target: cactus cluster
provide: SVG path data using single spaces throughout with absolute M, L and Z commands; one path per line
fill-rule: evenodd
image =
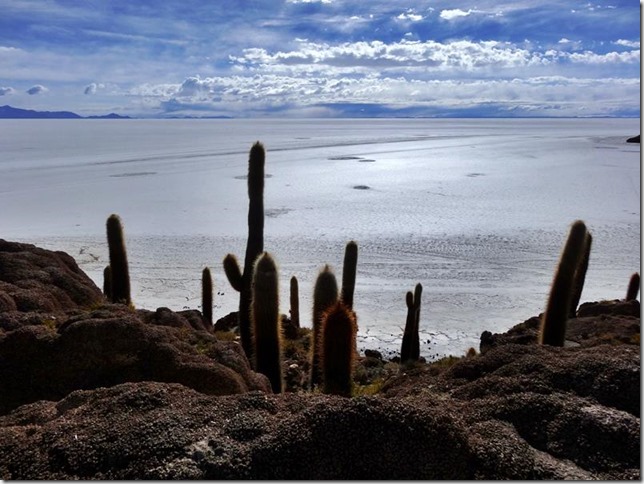
M 408 310 L 401 348 L 401 362 L 403 364 L 419 360 L 420 356 L 420 351 L 419 328 L 421 300 L 422 286 L 419 282 L 415 287 L 414 294 L 410 290 L 406 295 L 406 302 Z
M 235 256 L 229 253 L 223 260 L 224 271 L 232 287 L 240 293 L 238 320 L 242 346 L 249 360 L 253 362 L 255 370 L 266 375 L 275 394 L 283 391 L 284 384 L 282 364 L 282 331 L 279 310 L 279 290 L 277 266 L 274 259 L 263 247 L 264 209 L 263 201 L 265 152 L 262 143 L 256 142 L 249 152 L 248 185 L 249 206 L 248 215 L 248 236 L 243 273 Z M 353 381 L 352 375 L 356 349 L 357 321 L 353 308 L 358 254 L 357 242 L 349 241 L 345 249 L 342 276 L 342 287 L 339 291 L 334 271 L 326 264 L 318 274 L 314 287 L 312 317 L 310 386 L 331 394 L 351 397 Z M 539 344 L 564 346 L 567 320 L 575 317 L 583 289 L 591 251 L 592 237 L 583 222 L 579 220 L 573 223 L 554 276 L 545 311 L 542 316 Z M 131 306 L 129 271 L 122 224 L 118 215 L 111 214 L 106 223 L 110 263 L 104 270 L 104 293 L 110 301 Z M 401 364 L 420 360 L 419 329 L 422 287 L 419 282 L 413 292 L 406 292 L 407 314 L 401 349 Z M 204 320 L 211 328 L 213 324 L 213 285 L 211 271 L 207 266 L 202 272 L 202 311 Z M 291 321 L 296 328 L 300 328 L 298 281 L 294 275 L 290 281 L 290 305 Z M 636 299 L 640 287 L 640 275 L 634 272 L 629 283 L 626 300 Z M 476 357 L 476 351 L 470 348 L 467 357 Z

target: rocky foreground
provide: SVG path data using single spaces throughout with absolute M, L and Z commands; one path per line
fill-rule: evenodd
M 217 336 L 203 323 L 200 312 L 144 311 L 106 303 L 101 292 L 67 254 L 0 240 L 0 479 L 351 479 L 640 479 L 640 307 L 637 301 L 584 304 L 568 326 L 569 347 L 555 348 L 535 345 L 539 318 L 531 318 L 503 334 L 482 333 L 480 355 L 406 367 L 384 361 L 374 352 L 359 360 L 360 374 L 373 395 L 344 398 L 306 392 L 291 381 L 291 393 L 272 395 L 267 378 L 253 372 L 238 343 Z M 297 351 L 290 349 L 286 369 L 298 368 Z

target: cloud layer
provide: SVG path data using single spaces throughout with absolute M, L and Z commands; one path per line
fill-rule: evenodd
M 82 2 L 72 5 L 55 0 L 38 0 L 5 4 L 0 25 L 0 86 L 0 93 L 31 106 L 94 111 L 108 105 L 110 111 L 155 116 L 192 114 L 245 116 L 268 115 L 429 115 L 559 115 L 572 116 L 639 115 L 639 73 L 640 69 L 639 8 L 627 2 L 587 3 L 565 6 L 547 1 L 486 0 L 453 2 L 417 0 L 401 5 L 383 0 L 373 0 L 367 4 L 337 0 L 266 0 L 260 8 L 228 8 L 225 3 L 188 0 L 180 6 L 143 0 L 117 8 L 110 2 L 91 6 Z

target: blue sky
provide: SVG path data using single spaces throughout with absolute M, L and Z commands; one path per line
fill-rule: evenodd
M 112 113 L 150 117 L 185 116 L 290 117 L 377 116 L 640 116 L 640 4 L 632 0 L 563 1 L 547 0 L 368 1 L 358 0 L 174 0 L 0 0 L 0 105 L 43 110 L 71 110 L 84 115 Z

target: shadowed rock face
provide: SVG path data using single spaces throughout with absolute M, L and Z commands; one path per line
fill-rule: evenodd
M 39 400 L 59 400 L 75 390 L 111 386 L 130 381 L 144 381 L 177 382 L 207 394 L 228 394 L 259 390 L 269 391 L 267 378 L 252 371 L 238 344 L 218 341 L 197 311 L 173 312 L 166 308 L 160 308 L 156 311 L 132 310 L 123 305 L 107 304 L 101 292 L 79 268 L 71 257 L 61 252 L 52 252 L 30 245 L 0 241 L 0 312 L 0 415 L 21 405 Z
M 90 306 L 104 302 L 102 293 L 85 273 L 81 271 L 72 257 L 65 253 L 48 251 L 29 244 L 10 242 L 0 239 L 0 312 L 10 311 L 60 312 Z
M 569 321 L 567 338 L 577 346 L 560 348 L 534 345 L 539 318 L 532 318 L 501 335 L 488 334 L 485 353 L 460 360 L 449 368 L 427 365 L 407 366 L 386 382 L 378 396 L 346 398 L 307 393 L 272 395 L 267 378 L 252 371 L 238 343 L 219 342 L 196 312 L 174 313 L 170 310 L 134 311 L 120 305 L 100 304 L 92 310 L 69 296 L 71 309 L 58 311 L 52 324 L 47 312 L 0 310 L 0 479 L 417 479 L 640 479 L 640 374 L 639 333 L 639 307 L 600 302 L 601 308 L 588 306 L 592 314 Z M 31 268 L 47 272 L 45 263 Z

